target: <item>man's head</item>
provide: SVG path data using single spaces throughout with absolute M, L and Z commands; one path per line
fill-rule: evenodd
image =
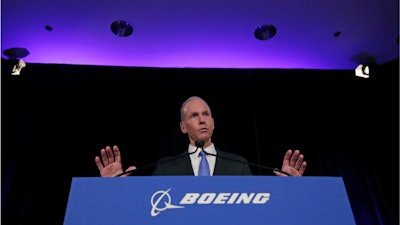
M 210 108 L 206 101 L 201 98 L 197 96 L 193 96 L 189 98 L 182 104 L 180 112 L 181 114 L 181 119 L 180 126 L 182 133 L 187 133 L 191 144 L 195 146 L 195 141 L 201 140 L 205 142 L 204 148 L 211 144 L 211 138 L 213 133 L 214 127 L 214 120 L 212 116 Z

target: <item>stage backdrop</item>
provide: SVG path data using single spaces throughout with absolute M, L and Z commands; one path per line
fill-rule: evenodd
M 42 224 L 61 225 L 63 221 L 72 177 L 89 177 L 100 176 L 93 159 L 105 145 L 116 145 L 120 147 L 125 168 L 131 165 L 142 167 L 153 163 L 162 157 L 179 153 L 186 150 L 189 140 L 179 130 L 179 111 L 181 103 L 190 95 L 199 95 L 209 102 L 215 121 L 215 130 L 213 141 L 219 149 L 240 154 L 253 163 L 273 167 L 280 167 L 286 149 L 300 149 L 309 165 L 304 176 L 342 176 L 344 181 L 356 222 L 360 225 L 399 225 L 398 191 L 399 169 L 399 80 L 398 61 L 374 68 L 376 73 L 368 79 L 354 77 L 354 71 L 330 70 L 232 69 L 152 68 L 109 67 L 80 65 L 28 64 L 19 75 L 10 75 L 11 63 L 2 59 L 2 225 Z M 252 167 L 254 175 L 271 175 L 270 171 Z M 149 175 L 152 168 L 135 173 L 136 176 Z

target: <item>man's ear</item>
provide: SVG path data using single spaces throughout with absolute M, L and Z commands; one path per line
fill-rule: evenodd
M 183 133 L 187 133 L 186 126 L 184 123 L 185 122 L 180 122 L 180 126 L 182 134 Z

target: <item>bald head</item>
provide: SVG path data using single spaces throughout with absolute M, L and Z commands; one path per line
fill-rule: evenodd
M 180 115 L 181 121 L 183 121 L 185 116 L 184 110 L 186 105 L 190 102 L 194 100 L 199 100 L 205 103 L 209 109 L 210 113 L 211 111 L 211 110 L 208 104 L 205 100 L 200 97 L 196 96 L 192 96 L 190 97 L 182 103 L 180 111 Z

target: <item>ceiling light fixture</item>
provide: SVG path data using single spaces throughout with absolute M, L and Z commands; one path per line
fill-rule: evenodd
M 276 35 L 277 30 L 275 26 L 269 24 L 267 25 L 262 25 L 257 27 L 254 32 L 254 36 L 259 40 L 268 40 L 272 38 Z
M 133 32 L 133 28 L 131 24 L 125 21 L 121 20 L 116 20 L 118 21 L 114 21 L 111 25 L 111 30 L 114 34 L 118 36 L 125 37 L 130 36 Z
M 370 74 L 369 66 L 363 65 L 364 64 L 360 64 L 356 67 L 355 71 L 355 75 L 359 77 L 365 78 L 369 78 Z
M 9 58 L 10 59 L 18 59 L 23 58 L 29 55 L 31 53 L 25 48 L 16 47 L 14 48 L 10 48 L 3 51 L 3 54 Z

